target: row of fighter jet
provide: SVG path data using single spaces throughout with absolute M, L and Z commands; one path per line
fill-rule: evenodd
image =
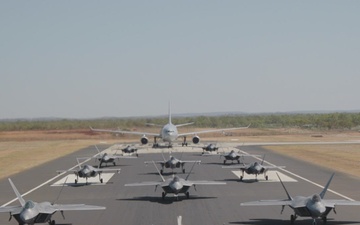
M 289 193 L 282 181 L 279 175 L 277 175 L 287 195 L 287 199 L 275 200 L 262 200 L 258 201 L 241 203 L 241 206 L 282 206 L 281 214 L 287 205 L 294 210 L 294 214 L 289 217 L 292 225 L 298 216 L 305 217 L 309 217 L 313 218 L 313 225 L 317 224 L 316 219 L 320 218 L 326 223 L 328 214 L 333 210 L 336 214 L 335 206 L 346 205 L 360 205 L 359 201 L 324 199 L 324 198 L 334 174 L 333 174 L 323 189 L 319 194 L 314 194 L 308 197 L 300 196 L 292 197 Z M 164 199 L 166 195 L 172 193 L 177 199 L 179 194 L 183 194 L 189 199 L 189 188 L 193 185 L 196 191 L 196 185 L 222 185 L 226 182 L 210 181 L 192 181 L 188 179 L 194 167 L 199 161 L 186 161 L 170 156 L 169 160 L 164 159 L 163 161 L 148 161 L 144 163 L 153 163 L 162 181 L 125 184 L 125 186 L 146 186 L 150 185 L 163 188 L 162 197 Z M 25 201 L 19 193 L 12 181 L 8 179 L 20 203 L 20 206 L 10 206 L 0 207 L 0 212 L 10 212 L 10 220 L 13 216 L 17 220 L 19 224 L 31 224 L 48 222 L 50 225 L 54 225 L 55 221 L 50 218 L 55 212 L 60 211 L 64 218 L 64 211 L 73 210 L 102 210 L 106 207 L 80 204 L 71 204 L 63 205 L 52 202 L 45 202 L 37 203 L 33 201 Z M 183 167 L 184 163 L 194 163 L 185 179 L 173 174 L 171 178 L 166 179 L 162 176 L 162 172 L 156 167 L 156 163 L 160 164 L 163 168 L 169 168 L 173 169 Z M 269 169 L 278 167 L 268 167 L 263 165 L 264 157 L 261 163 L 256 162 L 249 165 L 238 165 L 223 167 L 224 168 L 239 168 L 244 172 L 257 175 L 263 173 Z M 83 165 L 80 169 L 75 171 L 69 170 L 80 176 L 80 174 L 92 176 L 91 174 L 101 173 L 107 171 L 120 171 L 120 169 L 107 169 L 95 168 L 89 165 Z M 95 158 L 102 160 L 107 153 L 99 153 Z

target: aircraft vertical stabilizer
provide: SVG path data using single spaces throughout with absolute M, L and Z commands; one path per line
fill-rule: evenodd
M 19 192 L 15 186 L 10 178 L 8 178 L 9 181 L 19 201 L 22 207 L 23 206 L 25 205 L 25 200 L 24 200 Z
M 328 188 L 330 184 L 335 173 L 333 173 L 326 185 L 320 194 L 320 197 L 323 199 Z
M 169 104 L 168 108 L 169 106 L 168 111 L 169 122 L 167 123 L 172 124 L 171 117 L 171 104 L 169 100 Z

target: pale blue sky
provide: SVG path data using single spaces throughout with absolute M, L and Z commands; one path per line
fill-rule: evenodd
M 168 101 L 172 102 L 173 113 L 225 112 L 230 111 L 255 112 L 281 112 L 303 110 L 359 110 L 360 56 L 360 1 L 155 1 L 88 1 L 0 1 L 0 101 L 1 105 L 0 118 L 30 118 L 45 117 L 88 118 L 108 116 L 137 116 L 162 115 L 167 113 Z

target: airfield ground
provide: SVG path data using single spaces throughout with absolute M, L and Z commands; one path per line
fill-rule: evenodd
M 358 164 L 360 160 L 360 133 L 356 131 L 316 131 L 304 129 L 257 129 L 249 128 L 249 129 L 228 133 L 224 136 L 223 134 L 216 133 L 201 135 L 201 142 L 200 147 L 209 142 L 224 143 L 233 146 L 245 145 L 249 143 L 280 142 L 326 142 L 359 141 L 359 144 L 313 145 L 301 145 L 265 146 L 267 149 L 296 158 L 349 174 L 355 176 L 360 177 L 360 168 Z M 85 147 L 102 143 L 112 144 L 119 143 L 139 143 L 139 136 L 116 136 L 104 133 L 93 133 L 88 130 L 76 130 L 66 131 L 62 130 L 60 131 L 26 131 L 0 132 L 0 179 L 60 157 L 74 152 Z M 189 132 L 194 130 L 189 128 L 180 132 Z M 150 130 L 156 134 L 159 130 Z M 188 137 L 188 142 L 191 142 L 191 137 Z M 199 149 L 194 149 L 194 151 L 202 151 Z M 148 142 L 153 142 L 150 138 Z

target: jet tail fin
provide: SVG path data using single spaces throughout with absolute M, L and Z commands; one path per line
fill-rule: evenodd
M 10 178 L 8 178 L 9 181 L 12 187 L 12 188 L 14 191 L 22 207 L 23 206 L 25 205 L 25 200 L 24 200 L 19 192 Z
M 323 190 L 321 191 L 320 195 L 321 199 L 323 199 L 330 184 L 335 173 L 333 173 L 330 178 Z
M 195 161 L 190 170 L 186 178 L 184 179 L 187 180 L 188 180 L 188 178 L 190 175 L 196 163 L 199 163 L 199 161 Z
M 168 108 L 169 106 L 168 111 L 169 122 L 167 123 L 172 124 L 171 117 L 171 104 L 169 100 L 169 104 Z
M 156 165 L 154 161 L 152 161 L 155 167 L 161 178 L 164 183 L 165 181 L 165 180 L 163 176 L 161 174 Z
M 265 153 L 264 155 L 261 163 L 261 165 L 263 165 L 265 157 Z
M 101 153 L 96 144 L 95 147 L 100 155 L 100 153 Z
M 289 200 L 292 200 L 292 198 L 288 192 L 280 177 L 277 172 L 276 174 L 282 185 L 286 193 Z

